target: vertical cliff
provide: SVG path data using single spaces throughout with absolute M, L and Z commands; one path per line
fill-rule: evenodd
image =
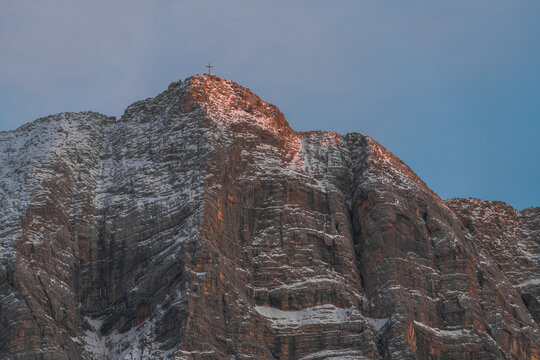
M 205 74 L 174 83 L 162 95 L 130 105 L 119 120 L 94 113 L 61 114 L 44 118 L 11 132 L 0 133 L 0 339 L 0 354 L 7 359 L 397 359 L 539 359 L 538 244 L 540 240 L 540 213 L 537 208 L 517 211 L 505 204 L 466 199 L 441 200 L 406 165 L 371 138 L 360 133 L 298 132 L 291 129 L 278 109 L 232 81 Z

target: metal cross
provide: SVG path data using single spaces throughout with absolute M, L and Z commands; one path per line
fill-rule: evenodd
M 208 74 L 211 74 L 211 68 L 215 67 L 213 66 L 209 63 L 206 67 L 208 67 Z

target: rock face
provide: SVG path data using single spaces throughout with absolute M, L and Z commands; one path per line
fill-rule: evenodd
M 67 113 L 51 116 L 0 135 L 0 358 L 5 359 L 516 359 L 540 359 L 540 207 L 518 211 L 503 203 L 466 199 L 441 200 L 405 164 L 372 139 L 360 133 L 293 132 L 278 109 L 232 81 L 205 74 L 172 84 L 161 95 L 130 105 L 119 120 L 95 113 Z

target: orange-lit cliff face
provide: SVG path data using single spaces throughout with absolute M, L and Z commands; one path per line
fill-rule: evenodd
M 294 132 L 278 109 L 234 82 L 206 74 L 171 84 L 168 90 L 152 98 L 132 104 L 118 121 L 96 113 L 61 114 L 38 120 L 15 131 L 0 134 L 1 189 L 0 208 L 0 357 L 8 359 L 242 359 L 537 359 L 539 355 L 539 269 L 540 209 L 517 211 L 504 204 L 468 199 L 441 200 L 401 161 L 372 139 L 359 133 L 341 135 L 330 132 Z

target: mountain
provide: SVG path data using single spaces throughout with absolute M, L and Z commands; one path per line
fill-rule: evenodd
M 466 199 L 441 200 L 408 166 L 371 138 L 360 133 L 298 132 L 291 129 L 279 109 L 232 81 L 204 74 L 176 82 L 158 96 L 131 104 L 119 120 L 92 112 L 59 114 L 39 119 L 16 130 L 0 133 L 0 355 L 1 359 L 394 359 L 540 359 L 540 207 L 517 211 L 505 203 Z

